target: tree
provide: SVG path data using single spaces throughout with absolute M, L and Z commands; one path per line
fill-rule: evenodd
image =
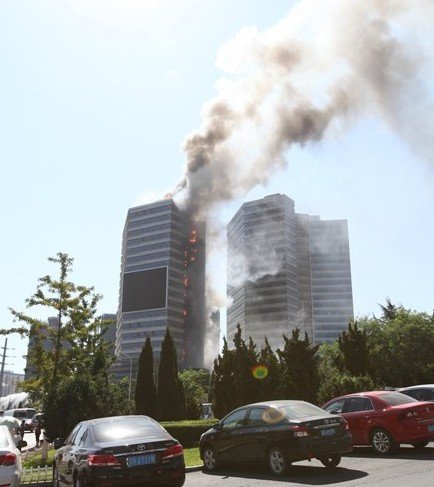
M 228 348 L 226 338 L 223 338 L 223 346 L 221 352 L 214 361 L 214 365 L 211 380 L 210 392 L 209 396 L 213 406 L 214 415 L 218 418 L 222 418 L 235 407 L 236 395 L 236 372 L 233 366 L 234 361 L 235 351 Z
M 375 319 L 365 320 L 364 324 L 367 335 L 374 380 L 384 386 L 393 386 L 397 387 L 431 382 L 434 375 L 434 317 L 427 314 L 413 311 L 400 307 L 392 318 L 388 316 L 381 319 Z
M 102 336 L 108 326 L 108 322 L 102 323 L 96 313 L 96 307 L 102 296 L 94 292 L 94 288 L 75 284 L 69 281 L 69 276 L 72 271 L 73 259 L 64 253 L 59 253 L 54 257 L 50 257 L 47 261 L 59 265 L 59 275 L 57 279 L 47 275 L 39 279 L 35 294 L 26 300 L 27 308 L 42 307 L 52 316 L 57 316 L 54 328 L 45 321 L 36 318 L 26 313 L 10 309 L 14 317 L 14 321 L 24 323 L 25 326 L 2 331 L 3 334 L 14 333 L 19 333 L 23 336 L 28 336 L 34 343 L 29 359 L 33 380 L 28 384 L 34 400 L 44 400 L 47 394 L 59 387 L 59 381 L 71 376 L 78 371 L 87 370 L 93 366 L 95 355 L 105 349 L 107 353 L 105 363 L 106 367 L 110 366 L 109 354 Z
M 339 334 L 338 338 L 339 356 L 335 358 L 342 371 L 346 371 L 349 375 L 358 376 L 368 374 L 370 369 L 368 343 L 367 334 L 366 330 L 358 328 L 357 321 L 353 324 L 349 322 L 348 331 L 343 331 Z
M 383 305 L 379 304 L 379 305 L 382 310 L 382 319 L 385 320 L 392 320 L 396 317 L 398 312 L 403 307 L 398 307 L 391 302 L 390 298 L 386 298 L 386 305 Z
M 201 410 L 200 404 L 207 401 L 208 397 L 208 392 L 210 384 L 210 374 L 208 370 L 204 369 L 197 369 L 189 368 L 179 373 L 179 377 L 183 385 L 185 393 L 186 415 L 186 419 L 199 419 Z
M 260 380 L 259 387 L 260 385 L 260 391 L 258 401 L 266 401 L 278 399 L 280 398 L 279 385 L 280 387 L 280 369 L 278 360 L 269 343 L 267 338 L 265 337 L 264 345 L 259 354 L 259 363 L 267 368 L 267 376 Z
M 316 401 L 319 382 L 317 359 L 316 354 L 319 346 L 312 346 L 306 333 L 304 341 L 299 339 L 300 331 L 297 327 L 292 333 L 291 340 L 283 334 L 284 344 L 283 349 L 278 349 L 277 352 L 279 359 L 281 371 L 281 380 L 280 393 L 282 398 L 287 399 L 297 399 L 315 403 Z
M 185 415 L 185 403 L 183 403 L 183 396 L 182 384 L 178 378 L 177 357 L 176 350 L 168 327 L 162 344 L 159 367 L 158 371 L 157 394 L 157 415 L 159 420 L 167 421 L 184 419 Z
M 139 357 L 138 366 L 137 380 L 135 392 L 135 402 L 136 414 L 142 414 L 155 417 L 156 411 L 156 390 L 154 381 L 153 352 L 150 337 L 148 335 Z
M 375 383 L 372 378 L 368 373 L 365 374 L 353 375 L 345 368 L 344 363 L 340 355 L 340 351 L 338 341 L 331 343 L 323 343 L 320 347 L 318 352 L 319 362 L 319 377 L 318 404 L 321 405 L 335 397 L 347 394 L 376 389 Z

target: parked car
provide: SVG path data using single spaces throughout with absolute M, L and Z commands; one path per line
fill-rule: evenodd
M 10 487 L 18 487 L 21 481 L 22 471 L 21 456 L 7 425 L 0 425 L 0 485 Z
M 88 487 L 105 485 L 113 487 L 142 485 L 146 482 L 157 482 L 168 486 L 181 487 L 185 480 L 185 468 L 183 448 L 159 423 L 147 416 L 135 415 L 100 418 L 81 422 L 75 427 L 66 440 L 56 439 L 53 444 L 56 449 L 53 466 L 53 483 L 54 487 L 84 485 Z
M 419 401 L 429 401 L 434 402 L 434 384 L 426 384 L 424 385 L 417 385 L 398 389 L 398 391 L 411 397 Z
M 234 410 L 201 436 L 199 446 L 205 469 L 214 472 L 222 463 L 229 462 L 255 463 L 262 462 L 267 465 L 273 475 L 282 476 L 287 472 L 292 462 L 313 458 L 317 458 L 327 467 L 335 467 L 340 463 L 341 455 L 352 450 L 352 442 L 347 423 L 343 418 L 334 416 L 307 402 L 287 400 L 264 402 L 247 405 Z
M 391 453 L 402 443 L 412 444 L 415 448 L 422 448 L 434 439 L 434 404 L 429 402 L 419 402 L 410 397 L 395 391 L 374 391 L 347 395 L 336 398 L 330 401 L 322 407 L 331 414 L 340 415 L 345 418 L 349 425 L 353 438 L 354 445 L 371 445 L 377 453 L 383 455 Z
M 20 420 L 25 420 L 25 431 L 33 432 L 34 426 L 32 419 L 37 411 L 33 408 L 16 408 L 14 409 L 7 410 L 4 412 L 4 416 L 12 416 Z

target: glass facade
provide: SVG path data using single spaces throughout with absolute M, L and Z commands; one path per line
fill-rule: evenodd
M 132 358 L 134 375 L 136 371 L 138 358 L 148 335 L 150 336 L 155 359 L 158 360 L 166 329 L 169 327 L 177 352 L 180 366 L 203 366 L 203 322 L 200 315 L 204 308 L 204 280 L 205 264 L 204 225 L 193 225 L 170 199 L 132 208 L 128 212 L 123 235 L 119 304 L 116 338 L 116 353 L 118 360 L 116 375 L 127 375 L 129 361 L 125 354 Z M 195 260 L 187 259 L 192 229 L 199 227 L 201 231 L 195 242 Z M 191 310 L 189 306 L 192 291 L 201 311 Z
M 243 204 L 229 223 L 227 229 L 228 251 L 228 271 L 227 294 L 230 302 L 227 315 L 227 334 L 230 344 L 238 323 L 242 326 L 246 338 L 251 336 L 260 348 L 266 335 L 273 349 L 283 346 L 282 333 L 289 336 L 296 327 L 306 334 L 316 343 L 333 340 L 353 317 L 351 277 L 347 226 L 345 221 L 322 221 L 319 217 L 295 213 L 293 200 L 284 195 L 277 194 Z

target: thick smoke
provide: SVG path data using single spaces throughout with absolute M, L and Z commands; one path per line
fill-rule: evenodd
M 217 96 L 203 107 L 203 123 L 187 137 L 184 146 L 187 161 L 184 174 L 173 193 L 179 204 L 195 217 L 204 218 L 218 205 L 242 196 L 257 185 L 265 185 L 272 175 L 287 164 L 288 151 L 294 144 L 303 145 L 320 141 L 331 131 L 344 128 L 361 116 L 378 117 L 431 159 L 433 155 L 431 101 L 423 83 L 424 56 L 432 47 L 431 27 L 434 21 L 434 8 L 431 0 L 303 0 L 296 5 L 283 20 L 265 32 L 252 28 L 243 29 L 218 53 L 217 64 L 227 75 L 217 82 Z

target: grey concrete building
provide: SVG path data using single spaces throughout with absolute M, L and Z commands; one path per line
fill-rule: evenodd
M 228 224 L 227 230 L 228 252 L 228 272 L 227 293 L 230 303 L 227 314 L 227 335 L 230 343 L 239 322 L 243 328 L 245 337 L 251 336 L 261 346 L 266 335 L 273 349 L 282 346 L 282 332 L 289 336 L 292 330 L 298 328 L 307 333 L 314 343 L 334 340 L 340 331 L 346 327 L 353 316 L 352 290 L 347 222 L 343 220 L 335 221 L 322 221 L 320 217 L 295 213 L 293 200 L 284 195 L 276 194 L 262 199 L 244 203 Z
M 132 208 L 128 212 L 123 235 L 119 302 L 116 333 L 117 377 L 128 375 L 128 368 L 131 363 L 134 378 L 137 370 L 137 361 L 147 336 L 150 336 L 155 359 L 158 360 L 167 326 L 169 328 L 177 350 L 179 367 L 203 367 L 205 316 L 205 225 L 192 223 L 176 206 L 171 199 L 161 201 Z

